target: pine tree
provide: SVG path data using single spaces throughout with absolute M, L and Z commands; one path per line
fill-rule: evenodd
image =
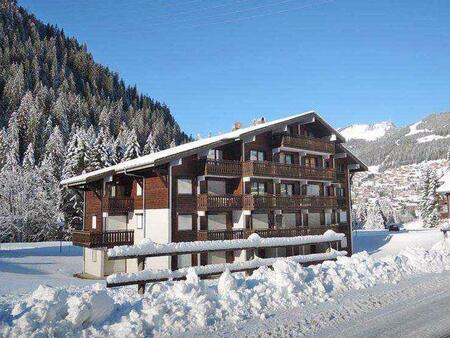
M 420 215 L 423 221 L 424 227 L 437 227 L 439 223 L 440 219 L 439 214 L 439 199 L 438 195 L 436 191 L 439 184 L 438 179 L 435 172 L 428 166 L 424 168 L 422 175 L 422 183 L 420 191 L 420 198 L 419 207 Z
M 96 170 L 112 165 L 110 146 L 109 138 L 104 128 L 101 128 L 92 148 L 90 170 Z
M 366 221 L 364 227 L 366 229 L 384 229 L 384 221 L 380 206 L 379 201 L 377 198 L 368 208 Z
M 146 155 L 154 153 L 159 151 L 158 145 L 156 144 L 156 140 L 153 135 L 153 133 L 154 132 L 150 131 L 147 138 L 143 151 L 143 154 Z
M 24 156 L 23 163 L 22 165 L 25 170 L 33 170 L 35 167 L 35 163 L 34 148 L 32 143 L 31 142 L 28 146 Z
M 126 146 L 123 158 L 123 161 L 125 161 L 133 159 L 141 156 L 140 146 L 138 142 L 136 133 L 134 129 L 132 129 L 129 135 Z

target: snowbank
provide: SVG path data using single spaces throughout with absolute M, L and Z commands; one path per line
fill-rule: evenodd
M 173 242 L 165 244 L 159 244 L 147 239 L 142 240 L 138 244 L 129 246 L 117 246 L 108 250 L 108 257 L 134 256 L 145 255 L 149 256 L 154 255 L 161 255 L 169 253 L 175 253 L 228 250 L 243 249 L 284 246 L 290 246 L 338 241 L 344 241 L 345 234 L 335 232 L 331 230 L 327 230 L 324 234 L 320 235 L 301 236 L 291 237 L 267 238 L 262 238 L 255 233 L 251 234 L 247 239 L 227 240 L 202 241 L 186 242 Z
M 192 269 L 185 281 L 150 284 L 144 297 L 138 297 L 135 287 L 106 290 L 100 286 L 72 291 L 42 286 L 24 300 L 17 302 L 3 303 L 0 307 L 0 336 L 5 337 L 30 336 L 86 336 L 131 337 L 175 334 L 198 327 L 212 327 L 224 321 L 241 322 L 253 317 L 263 318 L 277 309 L 297 308 L 307 303 L 316 303 L 326 301 L 339 293 L 351 290 L 368 288 L 381 283 L 395 283 L 406 277 L 420 273 L 439 273 L 450 269 L 450 250 L 438 246 L 428 251 L 420 248 L 403 250 L 399 255 L 376 259 L 364 252 L 348 257 L 340 257 L 335 261 L 328 261 L 318 265 L 304 267 L 287 259 L 281 259 L 274 262 L 273 269 L 263 267 L 255 271 L 252 276 L 247 277 L 243 274 L 231 274 L 226 270 L 218 281 L 200 281 Z
M 131 282 L 146 280 L 160 280 L 179 279 L 185 277 L 190 273 L 194 273 L 199 276 L 204 275 L 221 273 L 227 270 L 236 271 L 241 271 L 247 269 L 254 269 L 262 267 L 272 266 L 277 260 L 287 260 L 299 263 L 317 262 L 319 261 L 335 259 L 338 257 L 347 255 L 347 251 L 340 251 L 332 250 L 327 253 L 312 254 L 292 256 L 287 258 L 256 258 L 252 260 L 234 263 L 212 264 L 203 266 L 189 267 L 173 271 L 169 269 L 151 270 L 150 269 L 132 273 L 119 273 L 111 275 L 107 277 L 107 283 L 111 284 Z

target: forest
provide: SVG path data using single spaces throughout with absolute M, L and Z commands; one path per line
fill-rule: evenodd
M 191 140 L 180 128 L 167 105 L 140 93 L 135 86 L 127 86 L 117 73 L 95 62 L 86 45 L 81 44 L 74 38 L 66 36 L 63 30 L 41 22 L 14 1 L 1 0 L 0 11 L 0 242 L 23 241 L 37 241 L 70 236 L 70 230 L 81 228 L 82 200 L 76 193 L 61 190 L 59 183 L 61 179 L 114 164 Z

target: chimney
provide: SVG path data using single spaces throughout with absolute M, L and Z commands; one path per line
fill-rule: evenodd
M 261 117 L 259 118 L 253 119 L 252 122 L 253 126 L 260 125 L 260 124 L 264 124 L 266 121 L 265 117 Z
M 238 122 L 235 122 L 232 129 L 233 131 L 236 130 L 237 130 L 241 128 L 241 122 L 237 121 Z

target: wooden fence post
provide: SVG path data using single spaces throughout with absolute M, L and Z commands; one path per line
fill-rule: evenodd
M 144 270 L 145 266 L 145 257 L 138 257 L 137 259 L 138 271 L 140 271 Z M 143 295 L 145 291 L 145 283 L 138 283 L 138 293 L 141 295 Z

